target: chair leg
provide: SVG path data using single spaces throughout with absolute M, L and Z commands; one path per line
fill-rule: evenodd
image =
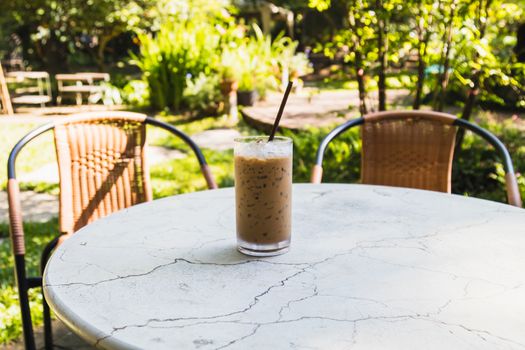
M 53 342 L 52 323 L 50 309 L 48 305 L 44 295 L 43 290 L 42 291 L 43 308 L 44 328 L 44 336 L 45 350 L 53 350 Z
M 50 309 L 47 303 L 42 289 L 43 312 L 44 322 L 44 336 L 45 350 L 53 350 L 53 344 L 52 323 Z M 57 237 L 47 244 L 42 253 L 41 258 L 41 273 L 43 274 L 46 265 L 52 252 L 57 245 L 59 237 Z
M 21 310 L 25 350 L 36 350 L 34 335 L 31 316 L 28 295 L 28 282 L 26 278 L 25 271 L 25 262 L 24 255 L 15 255 L 15 265 L 18 289 L 19 293 L 19 299 Z

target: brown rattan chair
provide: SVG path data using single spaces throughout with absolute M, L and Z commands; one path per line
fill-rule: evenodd
M 60 177 L 60 198 L 59 227 L 60 235 L 47 245 L 42 255 L 41 262 L 42 271 L 52 251 L 62 240 L 92 221 L 135 204 L 152 200 L 152 194 L 145 150 L 146 134 L 146 125 L 152 125 L 165 129 L 180 138 L 192 149 L 200 164 L 202 172 L 210 189 L 217 188 L 216 184 L 200 149 L 187 135 L 170 125 L 142 114 L 127 112 L 93 112 L 74 115 L 53 123 L 42 126 L 29 133 L 16 144 L 11 152 L 8 162 L 8 190 L 10 227 L 23 324 L 25 349 L 34 349 L 35 345 L 28 299 L 28 289 L 42 286 L 42 277 L 26 277 L 24 235 L 18 185 L 15 174 L 15 163 L 18 153 L 27 143 L 48 130 L 53 129 Z M 44 329 L 46 350 L 52 348 L 51 322 L 49 309 L 44 299 Z
M 446 113 L 418 111 L 390 111 L 369 114 L 357 119 L 351 120 L 331 131 L 322 141 L 317 152 L 316 163 L 312 172 L 311 183 L 320 183 L 322 179 L 322 162 L 325 149 L 332 140 L 345 131 L 355 126 L 362 125 L 361 132 L 362 140 L 361 183 L 369 184 L 404 187 L 437 191 L 451 193 L 451 177 L 452 163 L 457 129 L 461 127 L 471 131 L 488 141 L 499 153 L 503 160 L 506 173 L 506 183 L 507 195 L 509 204 L 521 207 L 522 203 L 511 158 L 508 151 L 500 140 L 486 130 L 474 124 Z

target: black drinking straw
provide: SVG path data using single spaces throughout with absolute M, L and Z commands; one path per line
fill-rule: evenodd
M 282 101 L 278 112 L 270 135 L 268 141 L 269 142 L 273 140 L 279 124 L 282 115 L 289 95 L 292 87 L 293 83 L 292 81 L 289 81 L 287 87 L 285 91 L 284 96 Z

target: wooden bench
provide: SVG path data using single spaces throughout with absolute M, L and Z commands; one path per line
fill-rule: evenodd
M 14 104 L 40 104 L 41 107 L 45 107 L 45 104 L 52 101 L 51 87 L 49 73 L 42 71 L 14 71 L 6 73 L 5 78 L 6 76 L 7 83 L 18 84 L 23 85 L 14 88 L 14 93 L 10 101 Z
M 75 96 L 77 106 L 78 105 L 82 105 L 83 95 L 88 96 L 88 99 L 96 93 L 103 91 L 103 86 L 95 84 L 98 82 L 108 82 L 110 79 L 110 75 L 106 73 L 80 72 L 81 73 L 67 74 L 58 74 L 54 76 L 57 82 L 58 91 L 57 98 L 57 104 L 61 105 L 63 96 L 70 94 Z

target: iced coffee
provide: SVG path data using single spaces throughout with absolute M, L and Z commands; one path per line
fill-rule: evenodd
M 235 139 L 234 157 L 235 167 L 236 217 L 238 248 L 244 254 L 256 256 L 267 256 L 285 253 L 289 249 L 291 233 L 292 160 L 292 140 L 284 137 L 275 137 L 273 141 L 267 142 L 269 137 L 244 137 Z

